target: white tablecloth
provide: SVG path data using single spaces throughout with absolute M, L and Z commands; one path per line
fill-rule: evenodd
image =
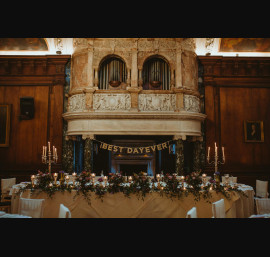
M 0 218 L 32 218 L 30 216 L 26 216 L 17 214 L 11 214 L 4 212 L 0 211 Z
M 30 190 L 26 190 L 21 197 L 37 199 L 45 199 L 45 203 L 44 218 L 58 218 L 59 208 L 61 203 L 68 207 L 71 212 L 72 218 L 146 218 L 185 218 L 187 211 L 193 207 L 197 207 L 197 214 L 199 218 L 212 218 L 212 208 L 211 204 L 202 199 L 198 202 L 194 201 L 194 196 L 190 195 L 181 199 L 177 199 L 171 200 L 165 196 L 161 196 L 157 193 L 151 193 L 146 195 L 145 200 L 137 199 L 137 196 L 133 195 L 129 198 L 125 197 L 123 193 L 111 194 L 107 193 L 103 198 L 103 202 L 96 197 L 94 193 L 91 194 L 91 205 L 88 204 L 83 195 L 80 195 L 74 199 L 76 192 L 56 192 L 52 199 L 49 198 L 46 193 L 42 192 L 38 194 L 30 194 Z M 226 217 L 231 218 L 247 218 L 254 214 L 254 191 L 252 187 L 238 184 L 240 189 L 244 191 L 248 196 L 248 198 L 236 192 L 232 192 L 232 199 L 228 200 L 220 193 L 213 192 L 211 202 L 216 201 L 222 198 L 225 200 Z M 12 196 L 12 213 L 17 213 L 19 197 L 14 197 L 15 190 L 24 185 L 15 185 Z
M 235 208 L 236 214 L 235 212 L 235 217 L 243 218 L 247 218 L 254 214 L 254 196 L 255 194 L 253 188 L 250 186 L 242 184 L 238 184 L 239 188 L 248 196 L 248 198 L 241 195 L 239 199 L 235 202 Z

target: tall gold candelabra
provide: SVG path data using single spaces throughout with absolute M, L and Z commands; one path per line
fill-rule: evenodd
M 48 149 L 47 146 L 43 146 L 42 163 L 48 164 L 48 170 L 50 175 L 51 173 L 51 165 L 57 163 L 58 158 L 57 154 L 57 150 L 55 146 L 54 145 L 51 153 L 50 142 L 48 142 Z
M 215 154 L 214 161 L 210 162 L 210 147 L 208 147 L 208 151 L 207 160 L 208 164 L 214 164 L 215 166 L 215 174 L 218 170 L 218 164 L 225 164 L 225 160 L 224 147 L 222 147 L 222 161 L 218 161 L 218 147 L 216 145 L 216 141 L 215 144 Z

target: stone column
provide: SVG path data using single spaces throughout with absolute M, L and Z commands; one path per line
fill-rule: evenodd
M 180 176 L 184 175 L 184 147 L 183 140 L 181 139 L 177 139 L 176 142 L 176 173 Z
M 143 85 L 142 72 L 142 68 L 139 68 L 139 77 L 138 84 L 140 89 L 142 89 Z
M 204 145 L 205 145 L 203 141 L 203 137 L 200 137 L 199 140 L 198 140 L 194 142 L 193 157 L 193 170 L 195 171 L 199 171 L 204 168 L 205 162 L 205 154 Z
M 173 88 L 174 92 L 176 95 L 176 107 L 175 111 L 178 112 L 184 110 L 184 98 L 182 80 L 182 50 L 180 46 L 179 46 L 176 51 L 176 65 L 174 83 L 175 81 L 175 87 Z
M 98 76 L 98 67 L 95 67 L 94 70 L 94 88 L 98 89 L 98 85 L 99 81 Z
M 85 139 L 84 148 L 84 170 L 89 171 L 89 169 L 92 173 L 93 169 L 93 137 L 87 137 L 83 136 L 84 141 Z
M 176 51 L 176 62 L 175 79 L 175 87 L 177 88 L 181 88 L 183 87 L 182 82 L 182 51 L 181 47 L 178 47 Z
M 137 58 L 137 49 L 132 49 L 132 59 L 131 76 L 131 87 L 134 88 L 138 88 L 138 75 Z
M 93 55 L 94 49 L 92 48 L 88 48 L 88 64 L 87 81 L 87 87 L 89 88 L 93 88 L 94 83 L 93 82 L 94 77 L 93 70 Z
M 184 110 L 184 96 L 183 89 L 178 88 L 174 88 L 173 91 L 175 93 L 176 97 L 176 105 L 175 112 L 179 112 L 183 110 Z
M 88 65 L 87 82 L 87 86 L 84 91 L 85 93 L 85 109 L 88 111 L 93 111 L 93 95 L 96 89 L 98 89 L 97 86 L 98 80 L 96 81 L 94 81 L 95 70 L 93 68 L 93 48 L 88 48 Z
M 91 87 L 93 88 L 87 88 L 84 90 L 85 94 L 85 109 L 88 111 L 93 111 L 93 95 L 95 91 L 95 88 Z
M 62 162 L 64 171 L 70 174 L 71 174 L 74 172 L 73 167 L 74 149 L 73 145 L 73 141 L 68 135 L 67 137 L 66 135 L 65 140 L 63 140 L 63 151 Z
M 131 96 L 131 111 L 138 111 L 138 95 L 140 91 L 140 90 L 138 87 L 138 76 L 137 57 L 137 47 L 136 49 L 132 49 L 132 58 L 131 77 L 131 86 L 127 88 Z
M 131 85 L 131 69 L 128 68 L 127 79 L 126 84 L 127 82 L 127 87 L 130 87 Z

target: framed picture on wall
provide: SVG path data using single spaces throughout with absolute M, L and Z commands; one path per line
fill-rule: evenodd
M 263 125 L 263 121 L 244 121 L 244 130 L 245 142 L 264 142 L 264 134 Z
M 11 105 L 7 104 L 0 104 L 0 147 L 8 147 L 9 145 L 10 127 L 10 121 Z

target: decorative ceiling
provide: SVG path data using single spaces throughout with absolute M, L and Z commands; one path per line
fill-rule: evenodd
M 221 38 L 219 51 L 222 52 L 270 52 L 270 38 Z
M 196 55 L 236 56 L 270 56 L 270 38 L 193 38 L 196 46 Z M 72 55 L 74 50 L 73 49 L 73 38 L 0 38 L 0 55 L 46 55 L 65 54 Z
M 0 38 L 0 51 L 48 51 L 48 47 L 46 42 L 44 38 Z

